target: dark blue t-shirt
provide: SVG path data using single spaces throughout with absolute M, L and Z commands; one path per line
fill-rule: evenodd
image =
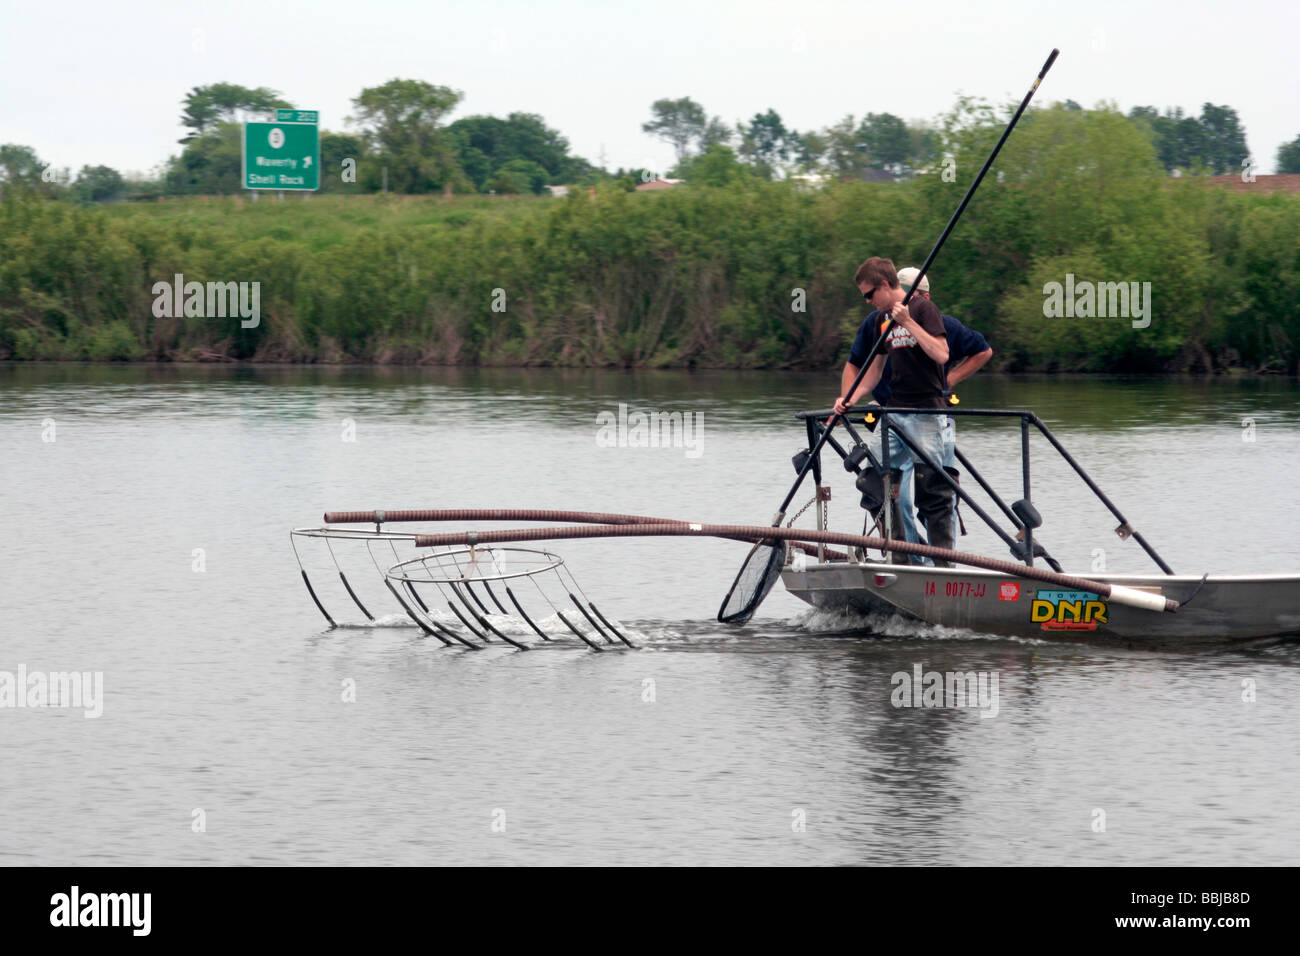
M 952 316 L 942 315 L 949 351 L 949 359 L 945 366 L 945 375 L 954 365 L 968 357 L 984 352 L 990 347 L 982 334 L 966 326 Z M 861 325 L 850 352 L 849 361 L 859 367 L 865 360 L 878 334 L 877 326 L 880 320 L 880 311 L 872 312 Z M 888 357 L 880 382 L 872 393 L 873 399 L 882 405 L 887 405 L 892 392 L 890 383 L 891 373 L 890 361 Z

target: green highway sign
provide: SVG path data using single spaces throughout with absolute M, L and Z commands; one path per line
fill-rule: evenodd
M 280 190 L 317 190 L 319 186 L 319 142 L 316 111 L 277 110 L 277 122 L 245 122 L 242 156 L 242 188 Z M 308 122 L 298 117 L 311 117 Z

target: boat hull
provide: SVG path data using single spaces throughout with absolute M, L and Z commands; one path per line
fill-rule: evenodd
M 1107 601 L 1094 593 L 1065 589 L 1030 579 L 977 569 L 842 563 L 809 564 L 799 571 L 787 566 L 781 576 L 789 593 L 821 609 L 851 609 L 866 613 L 893 609 L 927 623 L 1002 635 L 1052 640 L 1113 641 L 1142 646 L 1212 644 L 1300 636 L 1300 575 L 1224 575 L 1207 577 L 1202 587 L 1200 576 L 1089 574 L 1090 579 L 1147 590 L 1187 604 L 1174 614 L 1142 610 Z

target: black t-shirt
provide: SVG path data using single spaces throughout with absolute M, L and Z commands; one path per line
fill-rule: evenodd
M 892 371 L 890 383 L 892 389 L 891 402 L 898 407 L 927 408 L 944 408 L 944 368 L 926 354 L 912 333 L 895 323 L 881 352 L 888 355 Z M 914 297 L 908 304 L 909 313 L 921 328 L 937 338 L 947 339 L 942 315 L 932 301 L 921 297 Z M 863 323 L 850 354 L 850 362 L 859 366 L 865 361 L 869 350 L 863 343 L 870 341 L 873 345 L 888 316 L 878 313 L 872 314 L 880 319 L 878 330 L 869 329 L 872 315 Z
M 990 346 L 982 334 L 949 315 L 942 314 L 950 357 L 945 365 L 945 376 L 950 373 L 954 366 L 968 358 L 989 350 Z M 892 376 L 892 365 L 887 361 L 885 371 L 880 382 L 871 394 L 874 400 L 882 406 L 889 406 L 892 395 L 890 380 Z M 869 316 L 863 327 L 874 343 L 878 321 L 880 314 L 877 310 Z M 870 345 L 855 342 L 854 347 L 864 358 Z

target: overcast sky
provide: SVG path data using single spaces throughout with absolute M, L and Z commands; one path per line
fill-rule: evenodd
M 1053 45 L 1062 53 L 1036 100 L 1114 101 L 1125 111 L 1135 105 L 1180 106 L 1196 114 L 1205 101 L 1233 106 L 1241 117 L 1258 172 L 1271 172 L 1277 147 L 1300 134 L 1300 3 L 1271 0 L 1216 3 L 1094 2 L 832 2 L 825 0 L 596 3 L 464 2 L 225 2 L 65 0 L 37 3 L 0 0 L 0 141 L 27 145 L 58 168 L 102 164 L 124 171 L 146 171 L 179 150 L 181 101 L 191 87 L 221 81 L 274 88 L 298 108 L 319 110 L 323 128 L 344 131 L 352 96 L 395 77 L 420 79 L 465 93 L 453 118 L 473 114 L 537 113 L 569 139 L 574 153 L 609 166 L 668 168 L 673 150 L 640 131 L 654 99 L 689 96 L 730 124 L 771 107 L 798 130 L 824 127 L 851 113 L 890 112 L 908 119 L 932 119 L 951 107 L 958 92 L 999 100 L 1020 100 Z

